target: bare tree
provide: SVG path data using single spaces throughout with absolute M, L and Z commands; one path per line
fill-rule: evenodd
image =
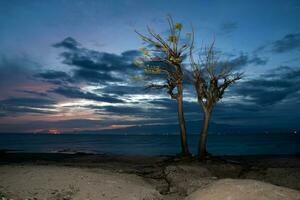
M 160 78 L 163 78 L 164 82 L 162 83 L 158 78 L 152 78 L 152 83 L 146 86 L 148 88 L 162 89 L 166 89 L 169 96 L 173 99 L 177 101 L 178 114 L 178 118 L 180 130 L 181 140 L 182 156 L 189 156 L 190 154 L 188 147 L 186 133 L 183 105 L 183 60 L 187 55 L 189 51 L 191 38 L 191 33 L 186 33 L 186 37 L 184 39 L 181 37 L 182 33 L 182 24 L 178 23 L 174 23 L 171 17 L 168 17 L 167 19 L 169 26 L 169 31 L 167 37 L 164 37 L 159 34 L 155 33 L 155 31 L 148 27 L 148 36 L 144 35 L 136 31 L 137 33 L 146 44 L 146 47 L 140 49 L 144 55 L 137 60 L 136 65 L 143 67 L 145 74 L 159 74 Z
M 217 57 L 214 48 L 214 41 L 209 47 L 205 48 L 203 53 L 196 62 L 193 57 L 194 52 L 193 47 L 194 40 L 192 37 L 192 46 L 190 49 L 190 62 L 192 67 L 193 73 L 193 79 L 195 90 L 196 90 L 198 103 L 200 104 L 203 111 L 203 124 L 199 139 L 198 150 L 198 158 L 203 161 L 206 157 L 207 152 L 206 149 L 206 144 L 209 125 L 213 109 L 217 103 L 223 96 L 226 89 L 231 85 L 242 78 L 242 73 L 234 72 L 233 73 L 233 69 L 228 62 L 220 62 Z

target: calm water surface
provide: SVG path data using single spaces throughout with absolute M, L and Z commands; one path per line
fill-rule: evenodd
M 42 134 L 0 134 L 0 149 L 13 150 L 27 152 L 57 152 L 61 151 L 72 152 L 110 153 L 114 154 L 133 155 L 174 155 L 180 151 L 180 139 L 178 135 L 108 135 L 86 134 L 62 134 L 58 135 Z M 262 154 L 289 154 L 300 153 L 300 134 L 228 134 L 226 135 L 209 135 L 208 140 L 208 151 L 217 155 L 239 155 Z M 189 135 L 188 139 L 192 153 L 196 153 L 196 148 L 198 139 L 198 135 Z

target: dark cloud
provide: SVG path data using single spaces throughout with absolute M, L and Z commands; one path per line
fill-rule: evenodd
M 256 65 L 266 65 L 268 61 L 268 59 L 267 58 L 263 58 L 256 55 L 250 56 L 246 54 L 242 53 L 238 56 L 230 59 L 229 60 L 220 62 L 221 65 L 228 65 L 228 66 L 233 68 L 234 69 L 239 69 L 251 64 Z
M 48 95 L 48 94 L 43 92 L 39 92 L 27 90 L 17 90 L 15 91 L 19 92 L 31 95 L 43 97 L 47 97 Z
M 1 113 L 5 113 L 8 115 L 20 114 L 27 113 L 32 113 L 49 114 L 54 112 L 46 109 L 51 109 L 55 108 L 53 106 L 56 102 L 53 100 L 42 98 L 31 98 L 27 97 L 22 98 L 12 97 L 13 98 L 8 98 L 0 101 L 0 103 Z
M 263 75 L 259 78 L 250 80 L 242 83 L 233 91 L 242 96 L 251 98 L 246 101 L 252 102 L 258 105 L 262 106 L 266 106 L 275 104 L 287 99 L 289 96 L 294 94 L 300 91 L 300 69 L 294 69 L 287 67 L 281 67 L 273 72 Z
M 300 33 L 296 33 L 294 34 L 288 34 L 283 37 L 283 38 L 276 41 L 272 43 L 272 52 L 278 53 L 282 53 L 297 49 L 299 49 L 300 45 Z
M 0 92 L 1 90 L 0 97 L 4 92 L 4 94 L 17 89 L 23 86 L 23 85 L 30 84 L 33 82 L 32 77 L 35 72 L 40 70 L 40 67 L 35 63 L 25 56 L 8 57 L 2 56 L 0 54 Z
M 0 101 L 0 102 L 2 105 L 13 106 L 22 106 L 35 107 L 44 108 L 48 108 L 52 107 L 53 104 L 55 104 L 55 101 L 49 99 L 39 98 L 21 98 L 13 97 L 11 98 L 5 99 Z
M 287 66 L 281 66 L 279 67 L 274 69 L 267 74 L 265 74 L 265 77 L 270 78 L 276 79 L 276 77 L 281 77 L 281 79 L 288 81 L 298 81 L 300 76 L 300 69 L 298 68 L 294 68 Z
M 239 69 L 251 64 L 252 65 L 266 65 L 268 62 L 269 58 L 267 57 L 258 55 L 257 52 L 251 53 L 249 53 L 241 51 L 239 53 L 227 52 L 224 51 L 215 47 L 214 48 L 214 52 L 215 60 L 217 61 L 217 65 L 222 66 L 227 66 L 234 69 Z M 199 53 L 200 58 L 204 61 L 207 54 L 207 48 L 205 49 Z
M 78 83 L 84 81 L 91 83 L 99 83 L 106 86 L 110 82 L 117 82 L 128 81 L 133 74 L 141 69 L 132 64 L 135 58 L 140 55 L 140 52 L 135 50 L 130 50 L 122 52 L 121 55 L 110 53 L 104 52 L 100 52 L 82 47 L 82 45 L 74 39 L 70 37 L 68 37 L 60 42 L 53 45 L 54 47 L 59 48 L 63 48 L 64 50 L 61 54 L 62 62 L 73 67 L 70 73 L 59 71 L 53 71 L 53 70 L 40 73 L 35 75 L 35 77 L 45 80 L 51 83 L 57 84 Z
M 63 48 L 67 51 L 62 52 L 61 56 L 63 59 L 63 63 L 71 66 L 75 67 L 74 72 L 75 76 L 83 80 L 90 82 L 98 82 L 105 83 L 108 81 L 118 81 L 126 79 L 128 75 L 124 74 L 125 73 L 133 72 L 139 70 L 137 67 L 132 64 L 135 58 L 140 55 L 140 51 L 131 50 L 123 52 L 119 55 L 111 53 L 104 52 L 100 52 L 82 47 L 74 38 L 68 37 L 61 42 L 54 45 L 54 47 L 59 48 Z
M 86 70 L 101 71 L 110 71 L 111 69 L 111 65 L 109 64 L 99 62 L 95 60 L 93 60 L 93 54 L 88 54 L 80 55 L 81 51 L 77 52 L 77 50 L 75 54 L 72 52 L 65 52 L 62 54 L 61 54 L 64 58 L 66 60 L 62 61 L 66 64 L 75 66 Z M 98 57 L 97 59 L 99 59 Z M 113 62 L 115 62 L 114 60 Z
M 88 106 L 89 108 L 94 109 L 100 111 L 104 111 L 109 114 L 122 115 L 139 116 L 143 116 L 147 115 L 148 112 L 149 114 L 149 110 L 147 109 L 142 108 L 142 105 L 136 105 L 132 106 L 100 106 L 102 107 L 94 106 Z
M 0 113 L 1 117 L 9 117 L 19 115 L 23 115 L 27 113 L 33 113 L 46 114 L 53 113 L 53 106 L 56 102 L 53 100 L 49 99 L 47 94 L 30 88 L 36 88 L 42 90 L 42 84 L 39 88 L 40 81 L 35 80 L 35 73 L 40 71 L 41 69 L 40 65 L 32 61 L 26 56 L 6 57 L 0 57 L 0 71 L 1 69 L 0 78 Z
M 249 59 L 247 55 L 241 54 L 241 55 L 235 58 L 228 61 L 228 65 L 234 68 L 240 68 L 246 66 L 248 63 Z
M 70 74 L 65 73 L 67 72 L 60 71 L 51 70 L 36 74 L 35 73 L 35 77 L 39 78 L 46 81 L 50 83 L 56 84 L 60 84 L 73 83 L 74 81 Z
M 56 113 L 55 111 L 47 110 L 42 110 L 38 108 L 26 107 L 10 106 L 11 107 L 3 106 L 2 109 L 3 115 L 1 115 L 1 110 L 0 112 L 0 116 L 4 117 L 7 116 L 23 115 L 28 113 L 35 114 L 52 114 Z
M 139 56 L 141 56 L 141 52 L 139 51 L 133 50 L 130 50 L 123 52 L 121 55 L 129 60 L 133 60 Z
M 69 78 L 69 75 L 67 73 L 60 71 L 55 71 L 51 70 L 49 71 L 37 74 L 36 76 L 39 77 L 46 79 L 64 79 Z
M 76 40 L 71 37 L 68 37 L 66 38 L 62 41 L 53 45 L 55 47 L 62 47 L 67 49 L 74 50 L 78 49 L 80 45 Z
M 74 72 L 74 79 L 80 81 L 85 81 L 83 80 L 94 83 L 98 83 L 115 82 L 122 81 L 122 79 L 117 77 L 113 77 L 109 72 L 100 72 L 91 70 L 81 69 L 75 69 Z
M 250 64 L 261 65 L 266 65 L 268 61 L 268 58 L 265 58 L 259 57 L 256 55 L 254 56 L 248 60 L 249 65 Z
M 72 98 L 85 99 L 97 101 L 102 102 L 118 103 L 122 103 L 123 101 L 123 100 L 113 97 L 110 96 L 106 94 L 103 94 L 100 96 L 96 94 L 89 92 L 84 92 L 79 89 L 81 88 L 73 87 L 59 87 L 49 91 L 50 92 L 54 93 L 59 94 L 68 98 Z
M 221 33 L 226 35 L 229 34 L 230 34 L 238 28 L 238 24 L 235 22 L 228 22 L 221 24 L 220 29 Z
M 254 52 L 259 53 L 264 51 L 268 52 L 277 53 L 284 53 L 296 50 L 298 49 L 299 51 L 300 47 L 300 33 L 291 33 L 286 35 L 282 38 L 267 44 L 265 44 L 257 48 Z

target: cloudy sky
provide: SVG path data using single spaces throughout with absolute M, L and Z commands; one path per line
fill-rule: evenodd
M 1 0 L 0 8 L 0 132 L 61 132 L 115 130 L 119 132 L 131 127 L 169 132 L 171 127 L 177 127 L 176 103 L 170 99 L 164 91 L 148 91 L 144 89 L 144 83 L 132 80 L 132 76 L 141 72 L 132 63 L 140 53 L 136 50 L 143 45 L 133 30 L 145 32 L 147 24 L 162 34 L 166 32 L 166 16 L 169 14 L 184 25 L 184 31 L 190 31 L 193 24 L 198 45 L 209 43 L 215 39 L 218 51 L 222 52 L 222 57 L 238 70 L 245 72 L 245 78 L 230 89 L 214 111 L 212 123 L 216 131 L 222 132 L 222 126 L 237 131 L 249 130 L 272 131 L 277 130 L 290 132 L 300 129 L 300 22 L 300 2 L 296 0 L 245 1 L 165 0 L 104 0 L 90 1 L 75 0 L 29 1 Z M 195 128 L 189 132 L 197 131 L 202 115 L 191 86 L 187 84 L 185 92 L 185 108 L 187 124 Z

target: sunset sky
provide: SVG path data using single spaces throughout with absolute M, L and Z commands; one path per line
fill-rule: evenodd
M 166 17 L 169 13 L 175 20 L 182 23 L 186 32 L 191 31 L 191 25 L 195 29 L 197 45 L 210 43 L 215 39 L 216 47 L 223 59 L 228 61 L 236 69 L 245 73 L 244 79 L 232 87 L 214 111 L 212 121 L 215 127 L 232 127 L 235 131 L 249 129 L 267 131 L 281 130 L 289 132 L 300 130 L 300 11 L 300 1 L 275 0 L 271 1 L 259 0 L 247 1 L 171 0 L 87 0 L 60 0 L 44 1 L 34 0 L 22 1 L 12 0 L 8 1 L 0 0 L 0 132 L 47 132 L 54 133 L 80 131 L 92 131 L 120 129 L 131 127 L 150 128 L 161 127 L 167 131 L 169 126 L 176 126 L 177 121 L 176 104 L 164 91 L 148 91 L 144 89 L 144 83 L 132 80 L 132 77 L 141 71 L 131 63 L 141 54 L 137 50 L 144 45 L 134 31 L 146 32 L 147 25 L 153 27 L 157 32 L 166 33 Z M 201 110 L 197 102 L 192 86 L 187 84 L 185 88 L 185 111 L 187 124 L 201 124 Z

